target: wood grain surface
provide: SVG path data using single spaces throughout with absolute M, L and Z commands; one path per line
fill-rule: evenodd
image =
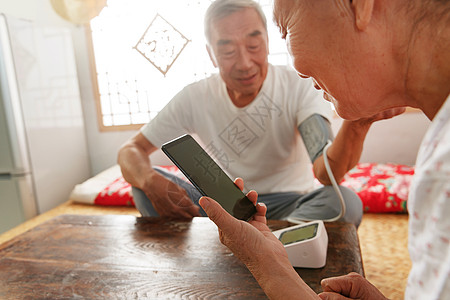
M 71 299 L 75 298 L 96 299 L 265 299 L 265 295 L 246 267 L 219 241 L 216 226 L 207 218 L 196 218 L 188 221 L 115 215 L 99 216 L 63 215 L 50 220 L 0 245 L 0 299 Z M 340 223 L 326 223 L 329 239 L 329 245 L 326 267 L 319 269 L 295 269 L 316 292 L 320 292 L 320 280 L 325 277 L 340 275 L 353 271 L 364 274 L 357 235 L 353 225 Z M 270 221 L 270 226 L 274 230 L 288 226 L 288 222 L 278 221 Z

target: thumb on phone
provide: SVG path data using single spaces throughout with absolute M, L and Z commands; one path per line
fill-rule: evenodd
M 211 198 L 207 197 L 201 197 L 199 201 L 200 206 L 204 209 L 210 219 L 222 230 L 226 232 L 231 229 L 236 225 L 239 221 L 228 213 L 221 205 Z

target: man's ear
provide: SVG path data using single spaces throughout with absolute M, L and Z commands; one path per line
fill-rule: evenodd
M 207 43 L 206 48 L 206 49 L 211 60 L 215 68 L 219 67 L 218 66 L 217 62 L 215 58 L 215 56 L 212 49 L 211 48 Z
M 355 14 L 356 26 L 359 30 L 364 31 L 370 22 L 371 20 L 374 7 L 374 4 L 375 0 L 352 0 L 351 5 Z

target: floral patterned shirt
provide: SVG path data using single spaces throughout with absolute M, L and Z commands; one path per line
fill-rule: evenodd
M 404 299 L 449 299 L 450 295 L 450 95 L 434 119 L 421 145 L 417 158 L 415 176 L 412 183 L 408 203 L 409 217 L 409 237 L 408 246 L 412 264 Z

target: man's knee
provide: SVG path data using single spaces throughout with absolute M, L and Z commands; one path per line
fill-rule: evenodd
M 316 219 L 325 220 L 329 220 L 337 217 L 343 209 L 339 195 L 332 186 L 324 186 L 324 187 L 309 194 L 304 196 L 300 201 L 297 207 L 290 216 L 292 217 L 303 218 L 306 220 L 312 220 Z M 358 227 L 362 218 L 362 204 L 360 199 L 356 193 L 346 187 L 340 186 L 340 190 L 343 197 L 346 213 L 338 220 L 354 224 Z
M 363 207 L 362 202 L 359 196 L 355 192 L 348 188 L 340 185 L 340 188 L 344 201 L 346 208 L 346 212 L 341 221 L 352 223 L 358 228 L 361 222 L 363 213 Z

